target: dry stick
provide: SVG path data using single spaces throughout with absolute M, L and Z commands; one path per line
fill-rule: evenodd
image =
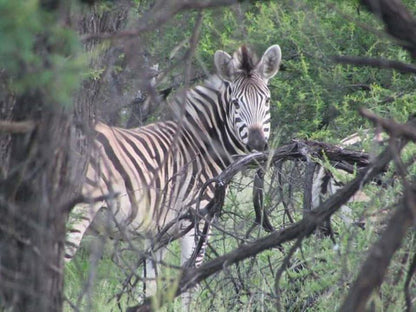
M 207 242 L 208 236 L 212 223 L 220 212 L 220 208 L 224 205 L 226 185 L 224 185 L 219 181 L 213 179 L 207 181 L 202 187 L 199 195 L 199 199 L 197 205 L 194 223 L 195 231 L 199 237 L 199 239 L 191 256 L 189 260 L 185 263 L 185 267 L 191 267 L 195 265 L 195 262 L 202 249 L 203 245 Z M 214 198 L 208 203 L 207 208 L 207 213 L 205 216 L 201 215 L 200 206 L 202 196 L 205 191 L 212 183 L 218 183 L 214 193 Z M 204 228 L 201 234 L 198 225 L 200 222 L 202 216 L 204 220 Z
M 1 120 L 0 123 L 0 133 L 4 132 L 7 133 L 25 133 L 33 131 L 35 129 L 36 125 L 35 121 L 30 120 L 24 121 L 9 121 Z
M 400 45 L 404 48 L 408 50 L 413 58 L 416 58 L 416 20 L 403 4 L 401 0 L 361 0 L 360 2 L 366 6 L 372 13 L 384 22 L 386 32 L 398 40 Z
M 402 137 L 409 140 L 416 142 L 416 127 L 415 123 L 400 124 L 390 119 L 384 119 L 378 116 L 369 110 L 362 108 L 359 110 L 360 114 L 380 126 L 388 132 L 391 136 L 398 137 Z
M 289 220 L 290 223 L 294 223 L 294 221 L 290 213 L 290 211 L 288 205 L 285 200 L 283 192 L 282 169 L 283 171 L 283 162 L 279 161 L 274 164 L 274 173 L 276 173 L 277 177 L 277 190 L 278 194 L 280 197 L 280 201 L 284 207 L 283 224 L 285 224 L 285 216 L 287 216 Z
M 77 205 L 82 203 L 91 204 L 105 201 L 109 200 L 119 197 L 119 193 L 115 192 L 117 193 L 108 194 L 96 197 L 87 197 L 83 195 L 80 195 L 69 200 L 69 201 L 65 202 L 59 206 L 59 210 L 63 213 L 68 213 Z
M 175 294 L 177 296 L 193 287 L 210 276 L 222 270 L 228 266 L 254 256 L 263 251 L 276 247 L 281 244 L 290 241 L 303 237 L 309 236 L 318 226 L 334 213 L 343 205 L 364 185 L 368 183 L 380 173 L 384 171 L 386 166 L 392 160 L 392 152 L 388 146 L 371 164 L 360 171 L 359 175 L 342 189 L 332 196 L 300 221 L 251 243 L 245 244 L 234 250 L 209 262 L 203 264 L 198 268 L 188 268 L 182 272 L 182 276 Z M 254 163 L 261 161 L 267 161 L 268 157 L 268 153 L 254 153 L 244 157 L 230 165 L 218 178 L 227 184 L 235 174 L 244 168 Z M 305 154 L 304 148 L 308 148 L 316 153 L 313 148 L 314 144 L 306 145 L 302 142 L 295 142 L 277 150 L 271 155 L 273 163 L 280 160 L 298 156 L 298 158 Z M 147 311 L 151 311 L 150 298 L 141 305 L 133 307 L 127 309 L 127 312 Z M 331 159 L 332 152 L 328 149 L 325 154 Z M 161 298 L 162 304 L 167 302 L 171 298 Z M 403 143 L 400 147 L 402 147 L 407 143 Z M 298 151 L 302 149 L 302 154 Z M 174 284 L 170 287 L 176 287 Z
M 315 169 L 317 165 L 315 162 L 311 162 L 309 159 L 306 163 L 304 187 L 303 211 L 304 214 L 309 213 L 312 209 L 312 192 L 314 176 Z
M 145 13 L 141 19 L 136 23 L 137 27 L 134 29 L 127 30 L 111 33 L 91 33 L 80 36 L 82 41 L 86 41 L 94 39 L 119 39 L 125 37 L 130 38 L 140 36 L 142 33 L 153 30 L 158 27 L 164 24 L 177 14 L 182 11 L 195 9 L 200 10 L 208 8 L 231 5 L 237 2 L 237 0 L 203 0 L 199 1 L 185 0 L 170 0 L 168 1 L 160 1 L 155 4 L 152 9 Z
M 266 232 L 272 232 L 275 230 L 271 223 L 265 210 L 264 203 L 264 169 L 260 168 L 256 172 L 253 185 L 253 204 L 255 211 L 255 216 L 256 214 L 254 225 L 261 225 Z
M 290 223 L 295 223 L 294 219 L 291 214 L 290 211 L 289 202 L 290 204 L 290 197 L 288 201 L 284 198 L 283 189 L 282 173 L 283 163 L 279 161 L 278 165 L 280 169 L 277 170 L 279 170 L 278 175 L 278 191 L 281 198 L 281 201 L 283 205 L 285 214 L 284 213 L 283 220 L 283 224 L 285 224 L 285 221 L 284 216 L 287 216 L 289 220 Z M 290 189 L 291 185 L 289 182 L 289 195 L 291 191 Z

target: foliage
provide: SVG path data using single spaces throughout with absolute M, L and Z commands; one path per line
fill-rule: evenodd
M 0 39 L 2 43 L 0 47 L 0 68 L 6 71 L 9 77 L 9 86 L 17 95 L 30 90 L 42 89 L 49 90 L 45 95 L 47 104 L 57 104 L 65 106 L 71 105 L 73 98 L 73 93 L 79 84 L 82 70 L 85 65 L 85 59 L 80 55 L 81 47 L 77 34 L 71 29 L 55 25 L 57 19 L 52 13 L 42 9 L 38 0 L 14 1 L 0 0 Z M 49 51 L 43 51 L 47 47 Z
M 271 82 L 272 98 L 274 103 L 272 120 L 275 131 L 287 141 L 294 137 L 303 137 L 335 141 L 369 125 L 358 115 L 357 108 L 362 107 L 370 108 L 386 117 L 391 117 L 403 122 L 413 110 L 416 97 L 414 86 L 414 77 L 389 70 L 382 70 L 374 68 L 337 65 L 332 61 L 332 57 L 338 55 L 362 56 L 391 59 L 407 62 L 411 59 L 400 47 L 392 43 L 386 35 L 381 35 L 382 27 L 373 15 L 354 3 L 309 0 L 305 2 L 298 1 L 268 2 L 244 3 L 238 6 L 205 11 L 194 66 L 198 77 L 198 68 L 206 69 L 203 73 L 213 72 L 212 54 L 219 48 L 229 52 L 233 51 L 242 43 L 247 43 L 261 53 L 269 46 L 276 43 L 281 46 L 283 57 L 281 71 Z M 152 44 L 148 50 L 154 56 L 162 68 L 172 64 L 178 65 L 188 46 L 187 42 L 193 27 L 196 13 L 185 12 L 159 29 L 151 39 Z M 183 43 L 177 54 L 167 59 L 178 43 Z M 175 77 L 182 74 L 182 69 L 178 68 L 174 73 Z M 414 3 L 408 5 L 414 9 Z

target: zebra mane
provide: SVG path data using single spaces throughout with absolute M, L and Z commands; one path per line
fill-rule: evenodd
M 178 113 L 183 111 L 183 104 L 184 96 L 189 97 L 194 95 L 193 90 L 200 88 L 207 88 L 219 91 L 227 85 L 226 81 L 216 74 L 212 74 L 214 75 L 209 76 L 205 81 L 193 87 L 186 91 L 177 93 L 173 98 L 172 101 L 168 101 L 170 108 L 171 113 L 168 114 L 169 120 L 172 116 L 174 120 L 179 120 L 183 117 L 178 115 Z M 238 50 L 234 52 L 233 57 L 233 61 L 236 71 L 242 73 L 248 77 L 250 77 L 258 64 L 259 61 L 257 56 L 250 48 L 243 44 Z M 201 107 L 199 108 L 204 110 L 207 108 Z M 188 104 L 184 109 L 187 109 Z
M 196 106 L 191 104 L 187 103 L 184 108 L 184 102 L 186 98 L 191 98 L 195 96 L 195 90 L 207 88 L 218 92 L 226 86 L 226 82 L 217 75 L 214 74 L 209 76 L 203 81 L 187 90 L 181 90 L 177 92 L 171 97 L 167 99 L 168 109 L 165 114 L 164 119 L 169 120 L 178 121 L 183 118 L 182 114 L 185 107 L 185 110 L 194 108 Z M 206 105 L 210 105 L 208 101 L 205 105 L 197 105 L 196 107 L 203 110 L 207 109 Z M 194 117 L 197 118 L 197 116 Z
M 236 69 L 239 70 L 249 76 L 255 68 L 258 62 L 258 58 L 256 54 L 249 48 L 245 45 L 243 45 L 234 53 L 233 58 L 235 59 Z

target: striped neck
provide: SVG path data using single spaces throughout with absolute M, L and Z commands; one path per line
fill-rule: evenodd
M 231 163 L 233 156 L 247 153 L 246 149 L 239 140 L 232 127 L 229 119 L 230 109 L 230 89 L 228 84 L 216 77 L 214 77 L 204 84 L 187 91 L 185 95 L 179 95 L 174 99 L 174 104 L 178 113 L 177 123 L 183 130 L 184 136 L 188 137 L 188 141 L 192 141 L 194 145 L 199 145 L 201 152 L 206 151 L 210 154 L 215 154 L 216 158 L 221 158 L 224 168 Z M 184 101 L 185 107 L 183 105 Z

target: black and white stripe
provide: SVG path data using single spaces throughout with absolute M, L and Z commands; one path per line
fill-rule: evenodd
M 196 207 L 197 201 L 201 200 L 202 209 L 213 197 L 213 189 L 209 187 L 202 198 L 198 197 L 201 186 L 207 181 L 215 177 L 233 161 L 233 156 L 247 153 L 253 150 L 265 150 L 270 133 L 270 92 L 267 86 L 268 80 L 277 73 L 281 57 L 279 45 L 269 47 L 260 60 L 245 46 L 236 51 L 232 57 L 223 51 L 216 51 L 214 59 L 218 74 L 203 85 L 187 91 L 185 95 L 176 97 L 172 104 L 180 112 L 176 121 L 161 122 L 134 129 L 124 129 L 110 126 L 100 123 L 96 126 L 95 152 L 88 167 L 86 181 L 82 191 L 84 196 L 95 197 L 111 194 L 117 194 L 111 205 L 106 202 L 79 205 L 74 208 L 70 222 L 70 228 L 67 238 L 66 259 L 72 258 L 87 228 L 103 206 L 111 206 L 111 213 L 116 222 L 126 228 L 128 233 L 138 233 L 154 238 L 167 223 L 172 222 Z M 192 252 L 194 241 L 192 237 L 185 246 L 182 259 L 186 259 Z M 171 231 L 178 231 L 183 225 L 179 222 Z

